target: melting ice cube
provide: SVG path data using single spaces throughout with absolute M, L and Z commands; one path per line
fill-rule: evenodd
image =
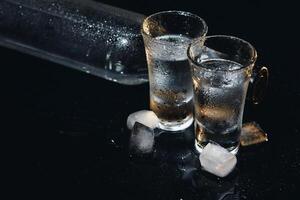
M 131 130 L 136 122 L 138 122 L 147 126 L 152 129 L 156 128 L 158 126 L 159 120 L 155 113 L 152 111 L 145 110 L 141 110 L 133 113 L 128 116 L 127 121 L 127 127 Z
M 137 153 L 148 153 L 152 152 L 154 144 L 154 130 L 138 122 L 136 122 L 133 127 L 130 139 L 130 144 L 129 142 L 130 148 L 131 150 Z
M 243 146 L 247 146 L 260 143 L 263 142 L 268 141 L 268 137 L 267 135 L 256 122 L 251 122 L 243 124 L 243 125 L 241 133 L 241 145 Z
M 234 168 L 237 162 L 236 156 L 233 154 L 229 152 L 224 148 L 218 145 L 212 144 L 210 143 L 205 146 L 200 155 L 200 162 L 203 169 L 215 175 L 220 177 L 224 177 L 228 175 Z

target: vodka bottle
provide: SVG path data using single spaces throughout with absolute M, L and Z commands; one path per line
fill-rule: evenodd
M 0 45 L 33 55 L 42 58 L 73 68 L 113 81 L 123 84 L 132 85 L 139 84 L 147 81 L 147 67 L 142 37 L 140 33 L 140 26 L 144 17 L 143 15 L 118 8 L 106 5 L 90 0 L 0 0 Z

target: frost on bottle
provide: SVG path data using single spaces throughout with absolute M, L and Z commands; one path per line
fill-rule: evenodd
M 61 64 L 108 80 L 123 84 L 130 85 L 140 84 L 147 81 L 147 67 L 142 35 L 140 33 L 140 28 L 144 15 L 107 5 L 91 0 L 0 0 L 0 46 L 4 46 L 10 48 Z

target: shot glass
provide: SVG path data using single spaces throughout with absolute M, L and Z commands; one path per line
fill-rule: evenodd
M 148 66 L 148 70 L 150 89 L 150 109 L 154 111 L 160 120 L 159 127 L 164 130 L 171 131 L 177 131 L 185 129 L 191 125 L 193 121 L 193 89 L 192 85 L 191 72 L 186 52 L 189 45 L 192 41 L 199 41 L 203 39 L 207 32 L 207 26 L 204 20 L 198 16 L 189 12 L 175 11 L 165 11 L 151 15 L 144 20 L 141 31 L 143 36 Z
M 256 90 L 253 94 L 263 94 L 263 85 L 267 85 L 268 71 L 266 67 L 254 68 L 257 57 L 257 53 L 254 47 L 246 41 L 233 36 L 218 35 L 206 37 L 205 42 L 200 41 L 196 41 L 191 44 L 188 49 L 188 57 L 192 70 L 192 74 L 194 94 L 195 126 L 195 145 L 200 154 L 202 150 L 208 142 L 217 143 L 233 153 L 238 153 L 241 130 L 243 113 L 246 95 L 249 83 L 251 81 L 255 82 Z M 254 96 L 254 100 L 259 98 L 259 96 Z M 258 73 L 253 73 L 254 69 Z M 253 76 L 259 73 L 259 76 Z

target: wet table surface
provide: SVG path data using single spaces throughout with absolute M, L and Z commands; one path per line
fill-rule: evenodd
M 268 133 L 269 142 L 241 148 L 238 155 L 238 164 L 234 171 L 226 178 L 218 178 L 201 170 L 193 145 L 194 138 L 192 127 L 183 133 L 169 134 L 162 134 L 155 138 L 155 149 L 152 154 L 145 156 L 135 156 L 130 154 L 128 148 L 129 132 L 126 127 L 126 117 L 135 110 L 148 109 L 149 102 L 148 85 L 124 86 L 11 50 L 0 47 L 1 56 L 2 76 L 6 103 L 3 110 L 7 111 L 5 125 L 9 125 L 8 134 L 12 138 L 10 147 L 6 152 L 12 165 L 10 169 L 10 186 L 18 191 L 24 190 L 24 194 L 37 194 L 41 192 L 46 196 L 64 192 L 68 195 L 75 194 L 84 189 L 89 189 L 84 195 L 92 194 L 99 199 L 250 199 L 272 199 L 276 197 L 290 198 L 297 194 L 300 183 L 300 145 L 299 109 L 300 95 L 299 80 L 293 61 L 282 59 L 292 52 L 277 51 L 288 47 L 289 39 L 283 43 L 274 43 L 275 36 L 268 36 L 277 28 L 274 22 L 269 24 L 269 29 L 263 28 L 271 17 L 264 18 L 261 22 L 257 22 L 257 28 L 264 31 L 254 30 L 244 24 L 250 21 L 250 16 L 245 16 L 245 23 L 233 21 L 234 16 L 229 15 L 220 22 L 218 16 L 226 16 L 224 12 L 215 17 L 206 10 L 202 16 L 200 11 L 193 11 L 206 19 L 210 26 L 219 27 L 219 29 L 213 28 L 211 34 L 220 32 L 227 20 L 233 23 L 224 31 L 247 39 L 257 47 L 260 57 L 259 63 L 263 63 L 269 66 L 271 74 L 267 96 L 262 104 L 255 106 L 247 101 L 244 114 L 244 122 L 256 121 Z M 258 8 L 258 16 L 262 16 L 265 5 L 251 5 Z M 150 6 L 144 13 L 148 14 L 157 10 Z M 168 9 L 163 5 L 160 10 Z

